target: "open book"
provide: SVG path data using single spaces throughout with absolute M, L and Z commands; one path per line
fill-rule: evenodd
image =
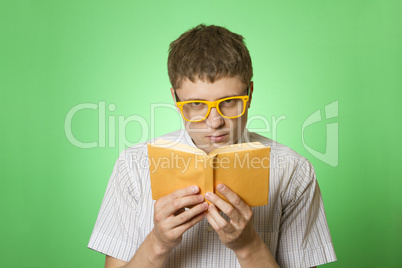
M 175 142 L 163 140 L 158 140 L 153 143 L 148 143 L 148 149 L 150 169 L 150 175 L 153 199 L 156 200 L 178 189 L 197 184 L 200 188 L 200 194 L 205 195 L 206 192 L 214 192 L 223 199 L 227 201 L 225 197 L 215 190 L 218 184 L 223 183 L 227 185 L 245 201 L 250 206 L 259 206 L 268 204 L 270 152 L 270 147 L 267 147 L 258 142 L 248 143 L 234 144 L 217 148 L 207 154 L 200 149 Z

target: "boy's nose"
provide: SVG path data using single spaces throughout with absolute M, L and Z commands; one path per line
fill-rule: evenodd
M 211 108 L 211 109 L 210 113 L 206 119 L 206 123 L 208 127 L 216 129 L 217 128 L 218 128 L 224 124 L 224 119 L 218 112 L 216 108 Z

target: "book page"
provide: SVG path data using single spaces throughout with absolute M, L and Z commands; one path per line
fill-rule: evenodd
M 266 147 L 259 149 L 245 150 L 233 152 L 234 151 L 220 153 L 218 154 L 214 164 L 214 189 L 218 184 L 222 183 L 226 185 L 239 195 L 240 198 L 250 206 L 257 206 L 266 205 L 268 202 L 269 182 L 270 160 L 270 147 Z M 215 193 L 226 201 L 226 198 L 218 192 Z
M 194 153 L 195 154 L 206 155 L 206 153 L 200 149 L 199 148 L 195 148 L 189 145 L 175 142 L 161 139 L 157 140 L 153 143 L 149 143 L 152 148 L 168 148 L 173 150 L 177 150 Z
M 217 154 L 224 152 L 238 151 L 247 150 L 251 150 L 255 149 L 264 148 L 265 146 L 259 142 L 251 142 L 249 143 L 233 144 L 220 147 L 217 148 L 211 151 L 208 155 L 212 155 Z

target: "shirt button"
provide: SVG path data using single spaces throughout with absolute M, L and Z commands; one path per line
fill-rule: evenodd
M 214 229 L 210 226 L 207 228 L 209 232 L 210 232 Z

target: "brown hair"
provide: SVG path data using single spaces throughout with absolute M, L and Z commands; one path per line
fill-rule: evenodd
M 240 80 L 248 86 L 253 75 L 251 59 L 248 49 L 245 45 L 243 36 L 232 32 L 223 27 L 212 25 L 208 26 L 201 24 L 184 33 L 176 40 L 171 43 L 169 47 L 168 66 L 168 75 L 173 88 L 176 89 L 180 88 L 182 81 L 186 78 L 193 82 L 197 79 L 204 81 L 206 80 L 212 83 L 222 77 L 233 77 L 238 76 Z

